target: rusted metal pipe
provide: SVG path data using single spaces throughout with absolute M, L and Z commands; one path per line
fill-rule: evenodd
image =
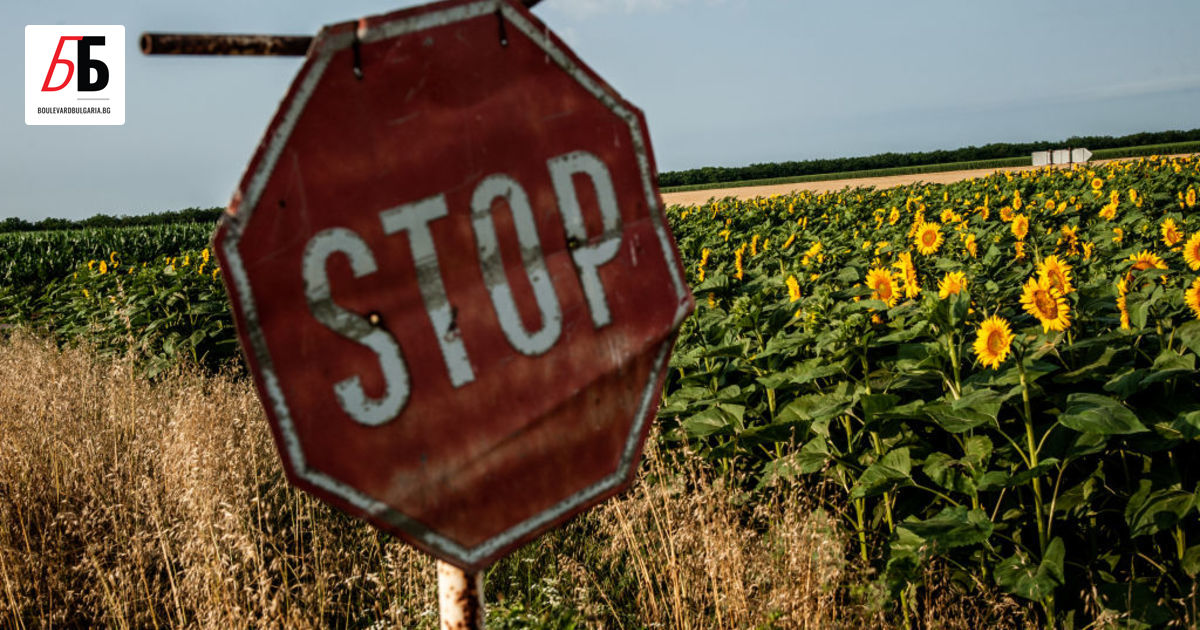
M 141 51 L 147 55 L 237 55 L 260 56 L 304 56 L 312 42 L 313 36 L 294 36 L 239 34 L 197 34 L 151 33 L 142 33 L 139 40 Z
M 224 34 L 153 33 L 145 32 L 139 37 L 139 46 L 144 55 L 228 55 L 251 56 L 305 56 L 313 40 L 312 36 L 296 35 Z M 520 0 L 524 6 L 531 9 L 542 0 Z
M 437 564 L 440 620 L 440 630 L 482 630 L 484 626 L 483 572 L 468 574 L 455 566 L 439 560 Z

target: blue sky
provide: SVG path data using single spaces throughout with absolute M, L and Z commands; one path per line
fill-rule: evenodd
M 1092 0 L 969 2 L 963 0 L 823 2 L 791 0 L 546 0 L 534 10 L 611 84 L 646 112 L 657 157 L 662 170 L 955 147 L 999 141 L 1022 141 L 1200 127 L 1200 3 L 1190 0 L 1143 2 Z M 52 2 L 12 1 L 0 6 L 6 37 L 0 38 L 0 84 L 10 86 L 0 104 L 0 216 L 82 218 L 97 213 L 134 214 L 187 207 L 225 205 L 264 128 L 301 61 L 297 59 L 199 58 L 145 58 L 135 48 L 141 31 L 313 33 L 322 25 L 417 4 L 406 0 L 188 0 L 60 0 Z M 127 38 L 127 122 L 121 127 L 26 127 L 23 120 L 24 24 L 124 24 Z

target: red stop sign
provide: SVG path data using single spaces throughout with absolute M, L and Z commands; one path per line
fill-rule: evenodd
M 214 238 L 242 344 L 291 482 L 463 569 L 475 570 L 628 485 L 656 406 L 676 328 L 694 307 L 658 197 L 653 159 L 643 116 L 591 71 L 529 12 L 507 0 L 453 0 L 322 29 L 266 133 Z

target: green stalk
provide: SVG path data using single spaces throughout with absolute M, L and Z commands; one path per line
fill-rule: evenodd
M 1028 460 L 1030 470 L 1036 469 L 1038 462 L 1038 451 L 1034 434 L 1029 390 L 1023 358 L 1018 361 L 1019 375 L 1025 419 L 1025 429 L 1029 456 Z M 1035 515 L 1039 538 L 1040 553 L 1044 556 L 1048 542 L 1046 534 L 1043 512 L 1044 508 L 1040 480 L 1036 475 L 1032 480 L 1032 484 L 1035 500 Z
M 854 499 L 853 505 L 856 513 L 856 532 L 859 543 L 861 557 L 865 565 L 869 563 L 869 557 L 865 533 L 865 499 Z
M 952 330 L 948 335 L 948 349 L 951 363 L 953 379 L 953 385 L 951 392 L 955 400 L 958 400 L 961 396 L 960 361 L 959 354 L 955 342 L 955 336 Z

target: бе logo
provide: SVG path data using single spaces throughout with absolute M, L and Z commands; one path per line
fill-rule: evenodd
M 25 31 L 25 120 L 27 125 L 123 125 L 125 120 L 125 80 L 124 27 L 120 25 L 106 26 L 67 26 L 27 25 Z

